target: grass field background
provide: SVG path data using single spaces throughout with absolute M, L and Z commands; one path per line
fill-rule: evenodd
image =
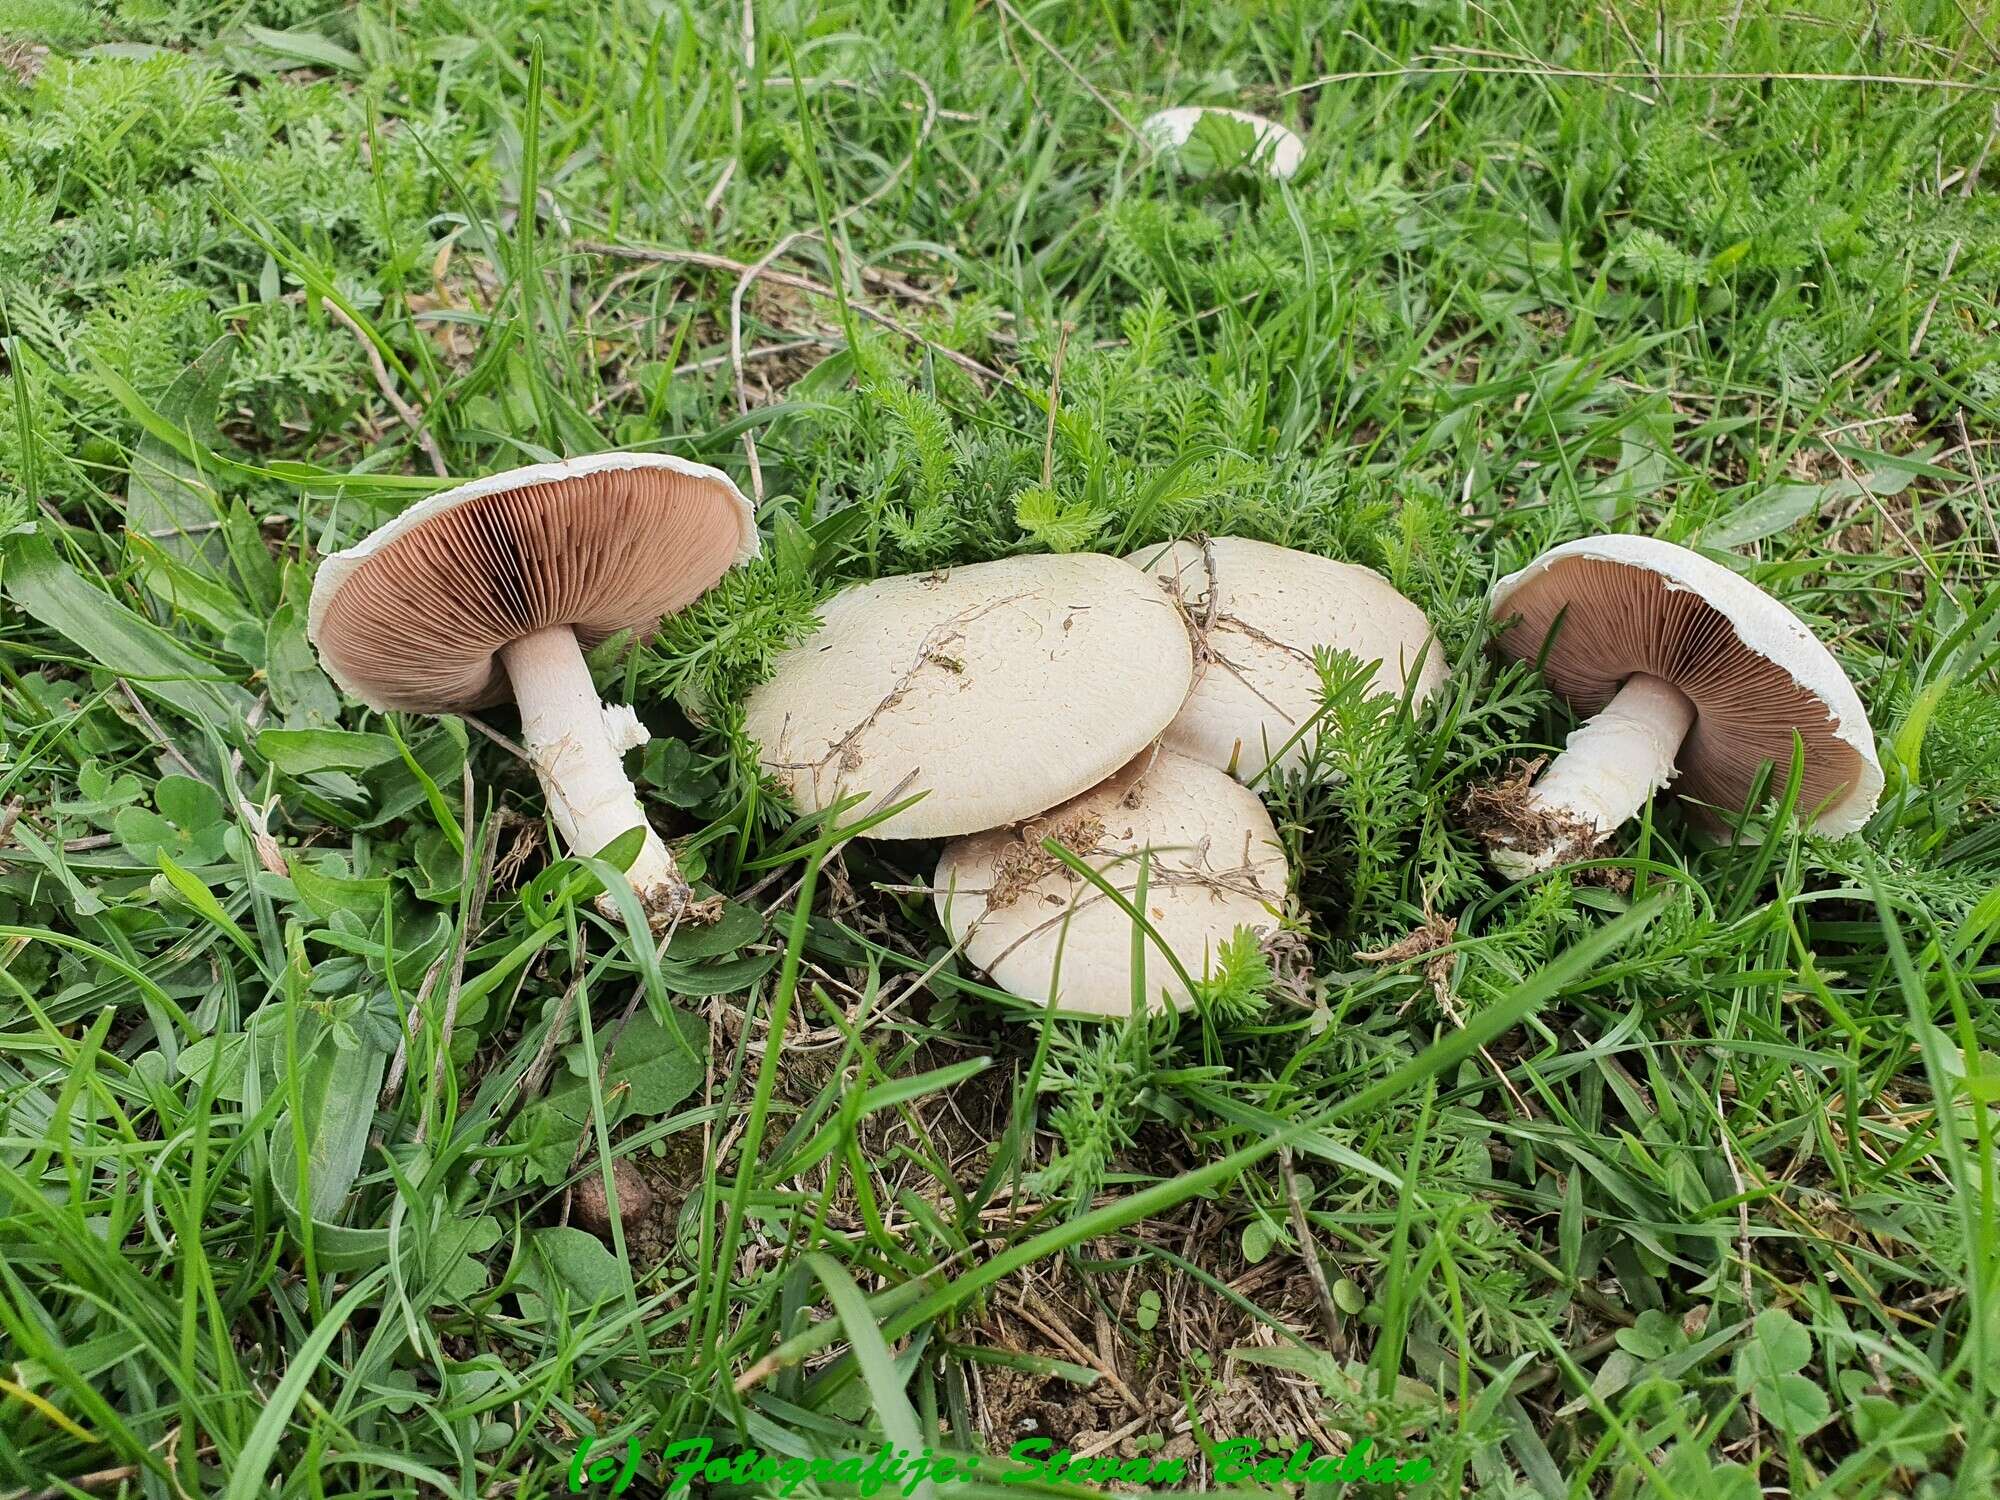
M 2000 910 L 2000 311 L 2000 24 L 1974 4 L 1102 3 L 745 4 L 7 0 L 0 39 L 0 1495 L 521 1496 L 559 1494 L 575 1441 L 708 1435 L 791 1455 L 919 1445 L 989 1454 L 1036 1433 L 1082 1452 L 1185 1456 L 1203 1488 L 1216 1438 L 1424 1453 L 1428 1493 L 1751 1500 L 1761 1494 L 1991 1496 L 2000 1473 L 2000 1227 L 1994 1151 Z M 840 582 L 1029 550 L 1106 550 L 1201 531 L 1255 536 L 1377 567 L 1436 621 L 1454 676 L 1418 713 L 1330 681 L 1328 749 L 1270 799 L 1298 877 L 1285 943 L 1236 951 L 1186 1019 L 1040 1025 L 950 955 L 929 909 L 927 852 L 794 820 L 757 776 L 739 700 Z M 609 642 L 592 665 L 653 729 L 639 784 L 724 915 L 655 949 L 594 909 L 595 875 L 554 848 L 504 708 L 482 723 L 366 714 L 332 689 L 302 633 L 313 565 L 451 477 L 616 446 L 669 451 L 725 467 L 757 501 L 766 553 L 644 646 Z M 1463 796 L 1573 727 L 1532 672 L 1485 656 L 1484 589 L 1549 543 L 1607 529 L 1696 545 L 1783 598 L 1831 645 L 1871 710 L 1889 789 L 1863 835 L 1823 841 L 1760 809 L 1721 847 L 1663 799 L 1597 870 L 1504 884 L 1459 821 Z M 1182 102 L 1242 105 L 1292 125 L 1309 153 L 1289 186 L 1147 148 L 1134 122 Z

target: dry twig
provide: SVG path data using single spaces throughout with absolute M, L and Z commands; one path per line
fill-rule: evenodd
M 1093 98 L 1115 118 L 1124 129 L 1149 150 L 1153 149 L 1151 143 L 1132 121 L 1106 96 L 1045 36 L 1030 23 L 1006 0 L 994 0 L 997 8 L 1062 65 Z
M 682 264 L 742 275 L 752 269 L 750 265 L 724 256 L 698 251 L 615 245 L 596 241 L 577 241 L 576 248 L 587 253 L 666 264 Z M 849 299 L 853 312 L 913 343 L 922 345 L 975 378 L 983 389 L 989 383 L 1009 383 L 1005 374 L 927 337 L 865 303 Z M 836 290 L 803 275 L 766 269 L 761 278 L 817 296 L 836 299 Z
M 1278 1161 L 1281 1177 L 1285 1187 L 1293 1230 L 1299 1241 L 1299 1252 L 1313 1289 L 1330 1351 L 1338 1350 L 1342 1342 L 1339 1315 L 1323 1268 L 1299 1187 L 1290 1145 L 1278 1149 Z
M 400 395 L 373 338 L 365 331 L 334 301 L 325 298 L 322 304 L 336 320 L 344 325 L 358 338 L 380 391 L 413 435 L 430 462 L 437 477 L 449 478 L 449 470 L 434 437 L 428 432 L 423 415 Z
M 1513 66 L 1486 66 L 1449 62 L 1434 57 L 1400 67 L 1351 71 L 1329 74 L 1278 91 L 1280 98 L 1342 83 L 1405 77 L 1482 75 L 1527 76 L 1615 84 L 1644 81 L 1639 75 L 1622 72 L 1577 69 L 1526 60 Z M 1794 82 L 1855 83 L 1939 89 L 1958 92 L 2000 93 L 2000 85 L 1954 79 L 1890 74 L 1769 71 L 1662 71 L 1652 76 L 1663 82 Z

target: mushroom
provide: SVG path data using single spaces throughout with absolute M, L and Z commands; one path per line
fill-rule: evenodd
M 1766 763 L 1789 766 L 1795 733 L 1805 747 L 1800 807 L 1818 831 L 1839 835 L 1863 826 L 1884 785 L 1870 726 L 1856 692 L 1835 659 L 1791 611 L 1738 574 L 1685 548 L 1645 537 L 1607 534 L 1562 544 L 1493 586 L 1491 598 L 1500 649 L 1521 660 L 1542 660 L 1544 678 L 1575 710 L 1594 716 L 1568 737 L 1565 749 L 1491 836 L 1495 866 L 1516 879 L 1590 852 L 1671 780 L 1680 794 L 1722 808 L 1740 807 Z
M 311 593 L 308 632 L 328 673 L 344 690 L 374 709 L 442 713 L 476 709 L 512 698 L 520 708 L 522 737 L 565 843 L 578 854 L 593 855 L 636 825 L 647 831 L 626 876 L 653 919 L 663 925 L 679 915 L 691 893 L 672 856 L 647 821 L 620 757 L 649 737 L 629 707 L 600 704 L 582 651 L 623 630 L 643 634 L 705 592 L 734 564 L 757 554 L 758 540 L 750 505 L 723 472 L 666 455 L 604 454 L 490 475 L 429 498 L 321 564 Z
M 972 960 L 1009 992 L 1065 1013 L 1126 1015 L 1133 1007 L 1133 922 L 1126 910 L 1042 847 L 1051 836 L 1129 898 L 1135 893 L 1144 856 L 1147 884 L 1144 914 L 1152 929 L 1144 959 L 1148 1000 L 1186 1008 L 1192 996 L 1161 945 L 1195 978 L 1209 977 L 1220 946 L 1244 926 L 1262 933 L 1275 931 L 1289 876 L 1271 817 L 1257 796 L 1214 768 L 1168 750 L 1154 748 L 1106 781 L 1019 829 L 997 829 L 947 844 L 937 867 L 933 897 L 942 922 Z
M 780 657 L 774 675 L 746 699 L 746 732 L 761 743 L 762 763 L 806 813 L 823 809 L 858 791 L 886 803 L 921 793 L 921 799 L 867 831 L 872 838 L 942 838 L 996 827 L 1043 811 L 1103 779 L 1157 737 L 1184 701 L 1193 675 L 1189 638 L 1174 607 L 1142 575 L 1113 557 L 1084 554 L 1027 556 L 855 585 L 824 605 L 821 630 Z
M 1144 548 L 1126 560 L 1156 576 L 1184 609 L 1196 634 L 1197 683 L 1167 732 L 1163 743 L 1255 785 L 1274 764 L 1281 770 L 1295 769 L 1308 758 L 1312 738 L 1300 732 L 1322 708 L 1324 689 L 1313 658 L 1316 648 L 1340 649 L 1374 665 L 1375 691 L 1400 695 L 1410 683 L 1412 700 L 1421 704 L 1447 677 L 1440 648 L 1422 611 L 1371 569 L 1244 538 L 1223 537 Z
M 1289 128 L 1247 111 L 1215 106 L 1183 106 L 1160 111 L 1141 122 L 1140 133 L 1159 150 L 1178 151 L 1186 145 L 1203 116 L 1211 115 L 1248 125 L 1256 134 L 1250 159 L 1260 170 L 1277 180 L 1290 180 L 1297 172 L 1305 154 L 1304 142 Z

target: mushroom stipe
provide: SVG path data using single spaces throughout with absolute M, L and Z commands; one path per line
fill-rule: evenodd
M 1465 827 L 1492 847 L 1504 849 L 1531 848 L 1546 851 L 1552 866 L 1593 860 L 1602 853 L 1613 835 L 1591 821 L 1535 797 L 1534 777 L 1547 763 L 1547 757 L 1512 761 L 1506 774 L 1487 783 L 1471 786 L 1465 793 L 1458 812 Z M 1576 875 L 1578 882 L 1627 891 L 1633 885 L 1629 871 L 1602 865 Z

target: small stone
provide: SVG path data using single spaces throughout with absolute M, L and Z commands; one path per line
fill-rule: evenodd
M 621 1222 L 627 1227 L 647 1215 L 653 1206 L 656 1195 L 649 1179 L 641 1169 L 629 1160 L 621 1158 L 614 1162 L 612 1172 L 618 1197 Z M 577 1226 L 600 1236 L 609 1236 L 612 1227 L 610 1211 L 601 1174 L 594 1170 L 575 1185 L 572 1201 L 572 1219 Z

